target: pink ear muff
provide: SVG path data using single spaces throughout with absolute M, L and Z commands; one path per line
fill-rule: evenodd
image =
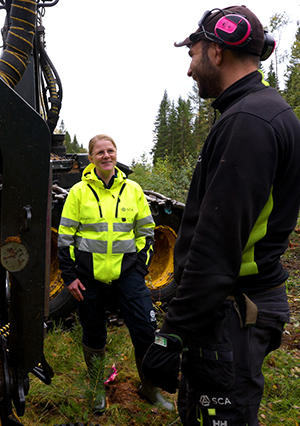
M 251 26 L 248 20 L 244 17 L 240 15 L 236 14 L 229 14 L 220 18 L 216 24 L 214 31 L 216 36 L 223 40 L 225 44 L 233 46 L 238 46 L 248 41 L 248 39 L 251 33 Z

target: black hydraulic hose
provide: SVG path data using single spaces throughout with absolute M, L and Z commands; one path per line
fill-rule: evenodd
M 10 16 L 11 20 L 11 24 L 5 44 L 5 49 L 0 58 L 0 76 L 10 87 L 14 88 L 16 84 L 20 81 L 26 69 L 29 57 L 33 49 L 33 42 L 35 34 L 36 16 L 37 5 L 35 1 L 31 0 L 13 0 L 11 7 L 11 11 Z
M 62 87 L 60 79 L 58 74 L 50 59 L 45 50 L 43 43 L 41 42 L 39 46 L 41 62 L 42 70 L 44 74 L 47 83 L 47 87 L 50 92 L 50 97 L 49 99 L 51 106 L 50 110 L 47 109 L 47 123 L 52 133 L 56 126 L 58 120 L 61 107 L 62 95 Z M 45 106 L 48 100 L 44 100 Z M 57 92 L 57 85 L 59 89 Z
M 30 55 L 34 47 L 34 38 L 36 34 L 36 20 L 37 8 L 42 7 L 49 7 L 57 4 L 59 0 L 43 0 L 41 3 L 34 0 L 13 0 L 10 7 L 10 14 L 8 13 L 10 20 L 9 30 L 5 42 L 5 48 L 0 58 L 0 76 L 12 89 L 20 81 L 26 69 Z M 48 87 L 43 92 L 43 105 L 46 110 L 46 120 L 50 130 L 54 131 L 59 118 L 62 98 L 62 86 L 59 76 L 47 54 L 44 47 L 43 42 L 40 42 L 38 48 L 40 55 L 41 68 Z M 48 90 L 50 94 L 49 99 L 46 99 L 46 91 Z M 44 31 L 43 27 L 39 27 L 38 31 Z M 48 109 L 48 100 L 51 106 Z
M 49 3 L 44 2 L 47 1 L 49 2 L 51 0 L 42 0 L 42 3 L 38 3 L 37 6 L 40 7 L 51 7 L 55 5 L 60 1 L 58 0 L 53 0 Z

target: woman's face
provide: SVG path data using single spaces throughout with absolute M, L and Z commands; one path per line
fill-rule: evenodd
M 97 174 L 101 177 L 107 178 L 112 176 L 114 173 L 114 169 L 116 165 L 117 161 L 117 151 L 115 147 L 111 141 L 104 139 L 96 141 L 92 153 L 89 157 L 90 161 L 94 164 L 97 170 Z

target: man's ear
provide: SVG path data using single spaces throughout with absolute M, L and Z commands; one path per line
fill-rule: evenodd
M 213 50 L 213 60 L 215 61 L 215 65 L 220 66 L 223 60 L 224 53 L 224 49 L 219 45 L 218 44 L 213 42 L 212 44 Z

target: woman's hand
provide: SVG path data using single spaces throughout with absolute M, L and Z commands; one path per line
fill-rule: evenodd
M 83 296 L 80 290 L 84 291 L 86 289 L 78 278 L 76 279 L 68 285 L 67 286 L 68 289 L 74 298 L 79 301 L 83 300 Z

